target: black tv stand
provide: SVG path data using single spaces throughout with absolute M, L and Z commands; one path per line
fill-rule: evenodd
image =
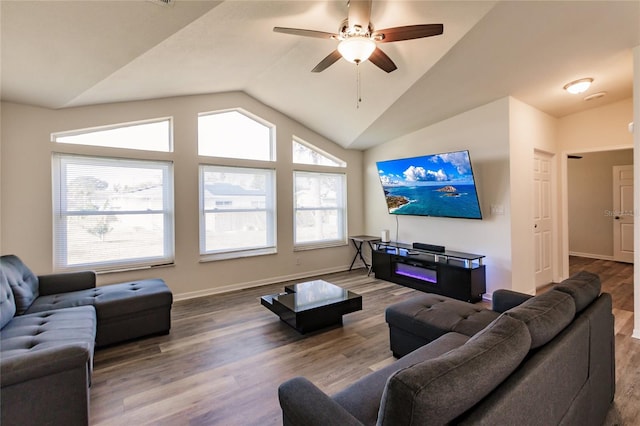
M 411 245 L 400 243 L 378 243 L 374 244 L 372 255 L 373 270 L 377 278 L 389 281 L 426 292 L 439 294 L 461 300 L 472 302 L 479 302 L 486 291 L 485 266 L 483 262 L 484 255 L 480 255 L 447 250 L 443 251 L 432 251 L 415 248 Z

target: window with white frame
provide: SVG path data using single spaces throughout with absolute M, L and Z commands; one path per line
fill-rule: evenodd
M 294 242 L 296 247 L 300 248 L 307 247 L 343 244 L 346 240 L 346 179 L 345 174 L 301 171 L 294 171 Z
M 132 122 L 64 132 L 52 133 L 52 142 L 69 144 L 131 149 L 165 152 L 173 151 L 172 140 L 172 118 L 161 118 L 151 120 Z
M 117 269 L 173 263 L 174 258 L 173 169 L 172 162 L 96 157 L 62 154 L 53 154 L 54 240 L 54 262 L 57 270 L 88 268 L 99 270 Z
M 294 137 L 292 144 L 292 157 L 294 163 L 303 164 L 318 165 L 336 167 L 346 167 L 346 163 L 338 158 L 321 150 L 313 145 Z
M 198 117 L 198 155 L 254 160 L 275 161 L 275 146 L 274 139 L 275 127 L 267 122 L 256 117 L 243 110 L 236 109 L 209 113 L 200 113 Z
M 200 165 L 200 254 L 211 259 L 274 253 L 276 250 L 275 177 L 275 170 L 239 167 L 229 167 L 209 165 Z

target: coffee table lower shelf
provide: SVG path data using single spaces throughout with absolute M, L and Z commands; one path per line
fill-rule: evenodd
M 285 293 L 261 296 L 261 304 L 277 315 L 284 322 L 303 334 L 329 327 L 342 324 L 342 316 L 362 309 L 362 296 L 324 281 L 318 280 L 285 287 Z

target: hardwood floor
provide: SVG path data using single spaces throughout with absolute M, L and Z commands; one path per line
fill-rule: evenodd
M 322 278 L 363 295 L 363 310 L 345 316 L 343 326 L 302 336 L 259 303 L 260 295 L 282 292 L 284 283 L 174 303 L 172 314 L 172 329 L 169 335 L 145 339 L 96 351 L 91 392 L 91 425 L 281 425 L 281 414 L 277 398 L 277 387 L 281 382 L 298 375 L 305 376 L 330 395 L 355 380 L 394 361 L 388 346 L 388 328 L 384 320 L 384 310 L 388 305 L 411 297 L 419 292 L 366 275 L 366 270 L 362 270 L 327 275 Z M 616 317 L 617 394 L 606 425 L 634 425 L 640 417 L 636 402 L 640 395 L 635 383 L 640 383 L 640 341 L 630 338 L 633 327 L 633 266 L 620 263 L 571 258 L 571 271 L 585 269 L 601 274 L 604 291 L 612 292 Z

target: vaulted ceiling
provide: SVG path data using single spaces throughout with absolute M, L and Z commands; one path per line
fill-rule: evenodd
M 107 1 L 103 0 L 63 1 L 1 0 L 1 100 L 55 108 L 206 93 L 242 91 L 347 148 L 365 149 L 502 97 L 511 95 L 553 116 L 558 117 L 632 96 L 633 62 L 631 48 L 640 45 L 640 1 L 433 1 L 373 0 L 371 19 L 376 28 L 429 23 L 444 23 L 444 35 L 380 45 L 399 68 L 388 75 L 367 61 L 359 66 L 362 102 L 357 106 L 356 66 L 342 59 L 321 73 L 310 73 L 311 69 L 336 47 L 337 41 L 293 36 L 272 32 L 274 26 L 305 28 L 334 33 L 347 14 L 347 1 L 262 1 L 240 0 L 216 1 L 173 0 L 169 6 L 158 0 Z M 584 77 L 595 78 L 591 89 L 583 95 L 570 95 L 561 89 L 566 82 Z M 606 97 L 584 102 L 584 96 L 606 90 Z

